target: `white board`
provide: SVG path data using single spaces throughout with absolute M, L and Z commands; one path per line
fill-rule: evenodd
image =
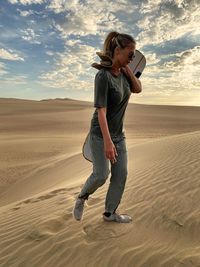
M 146 59 L 144 55 L 138 50 L 136 50 L 135 53 L 135 57 L 133 59 L 128 65 L 131 69 L 137 78 L 139 78 L 141 75 L 146 65 Z
M 88 133 L 83 145 L 82 150 L 83 157 L 87 160 L 91 162 L 92 162 L 92 153 L 90 145 L 90 132 Z

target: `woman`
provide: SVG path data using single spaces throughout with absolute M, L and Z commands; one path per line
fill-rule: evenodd
M 90 144 L 93 160 L 93 172 L 88 178 L 77 198 L 73 211 L 74 219 L 81 220 L 83 212 L 85 200 L 88 200 L 89 195 L 95 192 L 101 186 L 105 183 L 110 172 L 109 165 L 109 160 L 111 165 L 111 175 L 110 182 L 105 202 L 105 211 L 102 218 L 106 221 L 113 221 L 123 223 L 131 222 L 132 218 L 128 215 L 124 214 L 118 214 L 116 210 L 121 200 L 125 185 L 127 176 L 127 154 L 125 136 L 123 128 L 124 115 L 131 93 L 137 93 L 141 92 L 141 82 L 133 75 L 131 70 L 127 65 L 134 57 L 136 42 L 130 35 L 114 32 L 110 32 L 105 39 L 103 50 L 103 54 L 111 59 L 112 62 L 111 67 L 102 67 L 97 73 L 95 78 L 94 106 L 96 109 L 91 120 L 90 137 Z

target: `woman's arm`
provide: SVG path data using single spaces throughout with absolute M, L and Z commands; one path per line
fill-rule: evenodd
M 104 108 L 98 108 L 98 117 L 99 123 L 102 133 L 104 141 L 108 142 L 113 140 L 111 139 L 108 127 L 106 115 L 106 107 L 102 107 Z
M 118 156 L 116 148 L 112 141 L 109 131 L 107 122 L 106 113 L 106 108 L 104 107 L 102 108 L 98 108 L 98 118 L 99 122 L 103 137 L 104 141 L 104 147 L 106 158 L 110 159 L 112 163 L 114 163 L 118 160 L 116 160 L 116 156 Z
M 137 79 L 128 65 L 125 66 L 127 67 L 123 67 L 122 70 L 124 74 L 125 74 L 129 81 L 131 85 L 131 92 L 134 93 L 140 93 L 142 91 L 142 87 L 141 82 L 139 79 Z

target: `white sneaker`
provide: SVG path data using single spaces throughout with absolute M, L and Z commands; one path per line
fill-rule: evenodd
M 84 206 L 85 202 L 85 199 L 84 198 L 80 198 L 78 197 L 76 201 L 75 205 L 73 209 L 73 217 L 77 220 L 81 220 L 83 213 Z
M 130 223 L 132 220 L 131 216 L 130 216 L 126 214 L 121 214 L 115 213 L 111 214 L 108 218 L 103 212 L 103 218 L 105 221 L 112 222 L 112 221 L 120 223 Z

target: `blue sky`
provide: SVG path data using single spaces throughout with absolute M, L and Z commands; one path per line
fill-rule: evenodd
M 105 0 L 98 1 L 92 0 L 85 1 L 71 0 L 67 1 L 61 0 L 2 0 L 0 4 L 0 97 L 11 97 L 37 100 L 57 97 L 93 101 L 94 93 L 94 77 L 97 71 L 91 67 L 92 62 L 99 61 L 95 53 L 102 49 L 104 39 L 111 30 L 132 35 L 136 40 L 137 44 L 136 48 L 142 51 L 147 59 L 147 66 L 141 78 L 143 92 L 139 94 L 132 94 L 129 102 L 151 104 L 190 105 L 200 105 L 200 0 L 175 0 L 171 1 L 155 0 L 136 1 L 114 0 L 109 1 Z

